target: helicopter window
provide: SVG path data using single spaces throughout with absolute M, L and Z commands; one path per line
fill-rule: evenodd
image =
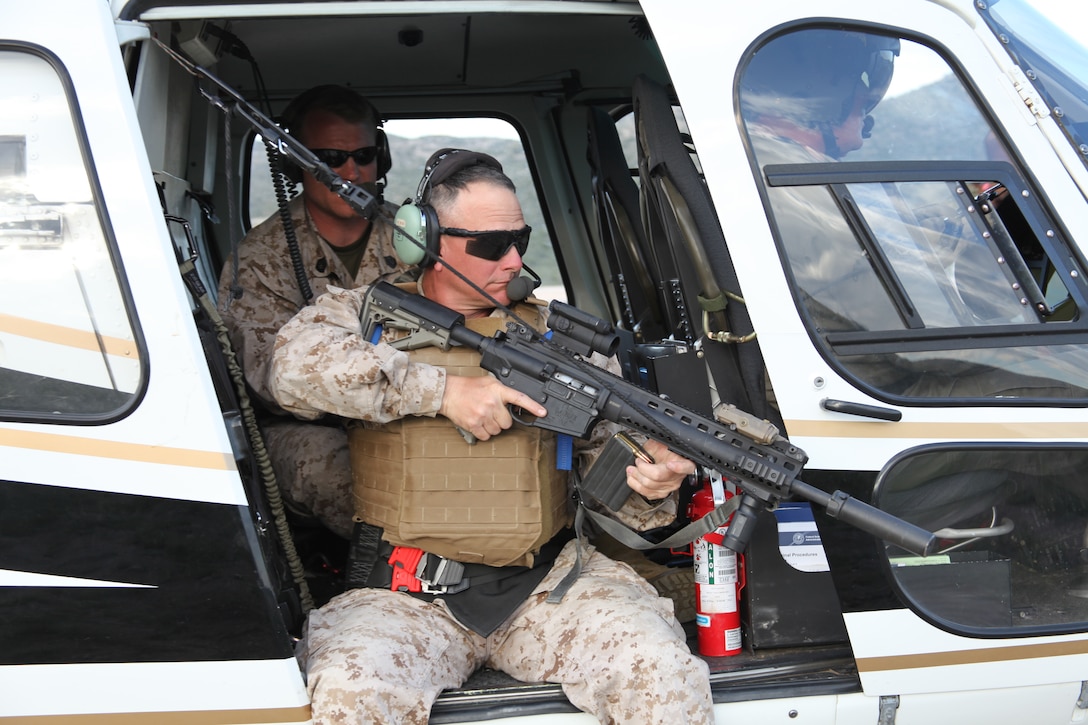
M 919 615 L 942 629 L 970 636 L 1018 636 L 1083 630 L 1088 624 L 1088 504 L 1080 479 L 1088 460 L 1088 451 L 1082 446 L 941 445 L 914 449 L 892 461 L 879 476 L 873 500 L 882 509 L 936 533 L 939 551 L 923 559 L 885 542 L 883 560 L 900 595 Z
M 852 30 L 815 28 L 778 36 L 755 51 L 739 82 L 742 113 L 797 302 L 828 355 L 851 377 L 885 400 L 963 398 L 986 402 L 1088 397 L 1088 333 L 1083 312 L 1088 300 L 1077 258 L 1053 226 L 962 84 L 938 53 L 907 39 Z
M 803 193 L 812 199 L 809 210 L 821 205 L 840 234 L 785 239 L 797 286 L 814 301 L 809 307 L 819 327 L 826 331 L 923 329 L 1033 324 L 1069 320 L 1057 312 L 1071 298 L 1031 229 L 1020 229 L 1016 238 L 995 207 L 994 193 L 1007 187 L 999 181 L 969 182 L 954 179 L 927 181 L 899 180 L 865 183 L 836 183 L 834 174 L 823 187 L 805 187 Z M 910 178 L 909 168 L 899 172 L 882 172 L 882 176 Z M 859 293 L 881 302 L 867 310 Z M 769 170 L 772 183 L 780 183 L 774 170 Z
M 87 170 L 81 132 L 73 124 L 74 113 L 58 70 L 42 57 L 19 51 L 0 50 L 0 175 L 0 392 L 0 415 L 13 419 L 86 420 L 116 413 L 134 399 L 143 378 L 139 349 L 119 285 L 107 235 Z

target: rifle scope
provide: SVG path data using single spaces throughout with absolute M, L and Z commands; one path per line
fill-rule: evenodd
M 581 355 L 587 355 L 592 352 L 597 352 L 607 357 L 613 357 L 619 345 L 619 336 L 611 323 L 562 302 L 552 301 L 549 305 L 550 312 L 547 323 L 553 334 L 553 341 Z

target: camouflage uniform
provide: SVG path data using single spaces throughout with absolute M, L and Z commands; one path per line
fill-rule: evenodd
M 276 405 L 267 381 L 276 333 L 306 303 L 299 288 L 278 212 L 250 231 L 238 247 L 238 276 L 234 279 L 234 259 L 229 257 L 219 278 L 219 308 L 249 386 L 262 405 L 262 429 L 276 475 L 286 499 L 298 509 L 319 519 L 334 532 L 346 538 L 351 534 L 351 473 L 346 434 L 338 424 L 320 425 L 298 422 Z M 342 261 L 317 231 L 305 209 L 302 196 L 291 201 L 289 207 L 309 284 L 316 300 L 331 285 L 342 287 L 365 285 L 377 279 L 402 279 L 408 268 L 395 256 L 390 225 L 379 221 L 373 222 L 371 235 L 355 278 L 351 279 Z M 243 294 L 236 300 L 231 293 L 236 284 Z
M 427 723 L 432 703 L 442 689 L 458 687 L 480 666 L 497 668 L 520 680 L 559 682 L 573 704 L 604 722 L 714 722 L 707 664 L 690 652 L 669 600 L 661 597 L 632 569 L 589 548 L 583 549 L 583 571 L 560 603 L 546 603 L 546 597 L 575 563 L 575 542 L 568 543 L 530 596 L 492 632 L 482 636 L 457 620 L 439 597 L 430 603 L 401 592 L 368 588 L 349 590 L 311 614 L 298 654 L 305 666 L 314 722 Z M 332 289 L 281 329 L 273 359 L 270 383 L 281 407 L 305 418 L 326 411 L 345 417 L 382 423 L 410 415 L 436 416 L 441 403 L 446 374 L 443 369 L 409 361 L 407 354 L 383 345 L 371 346 L 362 339 L 359 317 L 364 291 Z M 631 495 L 619 515 L 630 524 L 644 529 L 670 523 L 675 516 L 675 496 L 655 505 Z M 609 424 L 598 425 L 588 447 L 579 450 L 583 463 L 614 430 Z

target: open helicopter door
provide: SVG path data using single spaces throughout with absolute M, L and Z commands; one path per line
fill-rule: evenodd
M 149 37 L 143 26 L 113 22 L 108 3 L 59 0 L 47 4 L 8 3 L 0 33 L 0 354 L 0 600 L 0 689 L 5 717 L 31 719 L 79 716 L 112 720 L 198 720 L 220 722 L 305 722 L 310 718 L 306 693 L 260 552 L 259 537 L 199 342 L 139 127 L 121 51 L 137 56 Z M 133 63 L 143 74 L 155 68 Z

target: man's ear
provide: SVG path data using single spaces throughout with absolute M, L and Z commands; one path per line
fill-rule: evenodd
M 447 253 L 446 246 L 447 248 L 448 244 L 444 234 L 440 239 L 437 248 L 439 258 L 433 262 L 433 268 L 444 268 L 442 260 L 444 260 Z

